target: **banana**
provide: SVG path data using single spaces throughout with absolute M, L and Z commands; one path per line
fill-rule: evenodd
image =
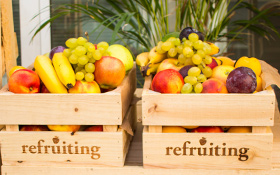
M 217 46 L 213 43 L 210 42 L 206 42 L 211 46 L 212 50 L 211 53 L 208 55 L 214 55 L 218 53 L 219 53 L 220 50 L 218 46 Z
M 136 57 L 136 63 L 140 68 L 141 73 L 145 68 L 147 65 L 149 61 L 148 54 L 149 56 L 149 52 L 144 52 L 140 54 Z
M 166 57 L 167 59 L 167 55 L 166 53 L 164 54 L 160 54 L 156 52 L 156 47 L 154 47 L 149 53 L 148 59 L 149 57 L 149 63 L 153 64 L 162 62 Z
M 60 81 L 69 89 L 73 87 L 74 87 L 75 83 L 76 83 L 75 74 L 73 69 L 67 57 L 64 56 L 63 53 L 55 53 L 52 60 L 53 62 L 54 67 Z
M 34 63 L 34 67 L 36 71 L 40 78 L 43 82 L 47 88 L 51 93 L 68 93 L 66 88 L 64 86 L 60 81 L 55 71 L 51 61 L 49 57 L 42 55 L 40 55 L 36 57 Z
M 144 66 L 142 70 L 141 71 L 141 72 L 144 78 L 144 76 L 149 76 L 151 74 L 155 74 L 156 73 L 158 68 L 161 63 L 151 64 L 150 63 L 146 66 Z

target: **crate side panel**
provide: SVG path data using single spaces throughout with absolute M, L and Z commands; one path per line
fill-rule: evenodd
M 272 91 L 271 93 L 259 94 L 167 94 L 149 93 L 143 94 L 142 100 L 143 112 L 143 125 L 149 125 L 198 125 L 213 126 L 211 125 L 230 126 L 272 126 L 274 121 L 275 103 L 275 95 Z
M 267 169 L 271 168 L 271 158 L 273 137 L 272 133 L 266 134 L 251 134 L 213 133 L 192 133 L 188 134 L 176 133 L 143 133 L 143 160 L 144 168 L 179 168 L 196 169 L 194 168 L 203 169 Z
M 120 94 L 111 94 L 111 92 L 103 94 L 31 94 L 16 94 L 6 93 L 0 94 L 0 108 L 1 114 L 0 123 L 3 124 L 41 124 L 82 125 L 88 125 L 89 123 L 93 125 L 120 125 L 122 121 L 121 100 Z
M 99 132 L 94 133 L 92 132 L 76 132 L 73 136 L 71 133 L 63 132 L 0 132 L 1 140 L 1 150 L 3 165 L 14 166 L 29 166 L 33 165 L 54 166 L 109 166 L 118 167 L 123 166 L 123 146 L 122 141 L 124 136 L 123 132 L 114 132 L 109 133 Z

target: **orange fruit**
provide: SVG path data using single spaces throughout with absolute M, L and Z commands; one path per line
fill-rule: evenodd
M 234 66 L 234 61 L 228 57 L 221 56 L 216 58 L 222 61 L 222 65 L 225 65 Z
M 180 126 L 163 126 L 162 129 L 162 133 L 186 133 L 187 132 L 186 129 Z
M 261 77 L 257 76 L 257 86 L 256 91 L 258 92 L 263 90 L 262 87 L 262 81 Z

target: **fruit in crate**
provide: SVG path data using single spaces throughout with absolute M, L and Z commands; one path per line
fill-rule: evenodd
M 226 65 L 233 66 L 234 68 L 234 63 L 235 63 L 231 58 L 223 56 L 220 56 L 215 59 L 218 60 L 221 62 L 221 65 Z
M 51 93 L 67 93 L 67 89 L 65 87 L 61 82 L 58 77 L 56 72 L 49 57 L 42 55 L 40 55 L 36 57 L 34 63 L 34 67 L 40 78 L 47 88 Z
M 65 47 L 61 46 L 56 46 L 58 47 L 55 47 L 51 50 L 49 54 L 49 59 L 50 57 L 51 61 L 55 53 L 60 53 L 64 51 Z
M 80 129 L 80 125 L 47 125 L 50 130 L 53 131 L 66 131 L 75 132 L 79 130 Z
M 41 82 L 41 86 L 40 93 L 50 93 L 46 86 Z
M 213 58 L 212 57 L 212 62 L 209 64 L 206 65 L 212 69 L 212 71 L 215 67 L 219 66 L 218 65 L 217 61 Z
M 252 127 L 248 126 L 233 126 L 229 128 L 227 132 L 230 133 L 251 133 L 252 131 Z
M 187 132 L 186 129 L 180 126 L 163 126 L 162 129 L 162 133 L 186 133 Z
M 101 91 L 99 85 L 94 81 L 90 82 L 87 82 L 83 80 L 81 81 L 77 81 L 74 87 L 68 90 L 69 93 L 101 93 Z
M 154 91 L 162 93 L 180 93 L 182 87 L 184 83 L 183 77 L 181 75 L 178 71 L 171 69 L 167 69 L 157 73 L 154 77 L 152 81 L 151 88 Z
M 95 125 L 93 126 L 88 127 L 83 131 L 89 131 L 98 132 L 102 132 L 103 130 L 103 126 L 101 125 Z
M 230 72 L 230 73 L 228 76 L 226 83 L 226 86 L 229 93 L 253 93 L 256 89 L 257 85 L 257 81 L 256 76 L 253 70 L 249 68 L 245 67 L 239 67 Z
M 20 126 L 20 131 L 49 131 L 48 127 L 44 125 L 25 125 L 21 127 Z
M 95 62 L 95 70 L 94 74 L 96 82 L 99 84 L 100 88 L 107 89 L 111 89 L 115 88 L 120 85 L 123 80 L 125 76 L 125 67 L 122 61 L 114 57 L 108 56 L 103 56 L 101 59 Z
M 204 39 L 204 38 L 203 34 L 195 29 L 194 29 L 191 27 L 187 27 L 183 29 L 180 33 L 179 37 L 182 42 L 183 38 L 188 38 L 188 36 L 192 33 L 196 33 L 199 37 L 199 39 L 203 41 Z
M 228 76 L 231 71 L 235 69 L 234 68 L 233 66 L 225 65 L 221 65 L 219 66 L 218 66 L 213 69 L 211 78 L 215 78 L 221 80 L 225 85 Z
M 199 127 L 194 129 L 190 132 L 199 133 L 203 133 L 201 132 L 208 133 L 222 133 L 224 132 L 221 127 L 217 126 L 201 126 Z
M 125 71 L 127 72 L 132 69 L 133 65 L 133 57 L 130 51 L 125 47 L 121 45 L 117 44 L 112 44 L 114 45 L 110 45 L 106 51 L 105 55 L 107 56 L 111 56 L 116 58 L 122 61 L 125 67 Z
M 166 59 L 160 63 L 157 69 L 157 73 L 163 70 L 170 69 L 172 69 L 178 71 L 184 66 L 182 65 L 180 65 L 178 59 L 172 58 L 168 58 Z
M 191 67 L 193 67 L 193 65 L 187 65 L 183 67 L 179 70 L 179 72 L 182 76 L 184 79 L 187 75 L 188 77 L 188 72 Z
M 9 76 L 10 78 L 12 74 L 16 71 L 20 69 L 27 69 L 25 67 L 21 66 L 14 66 L 9 72 Z
M 255 72 L 256 76 L 260 76 L 261 72 L 261 65 L 258 59 L 254 58 L 255 57 L 249 58 L 244 56 L 240 58 L 239 58 L 234 65 L 235 68 L 242 67 L 247 67 L 251 69 Z
M 203 87 L 202 93 L 228 93 L 228 91 L 226 85 L 220 80 L 215 78 L 211 78 L 202 83 Z
M 28 69 L 19 69 L 13 73 L 9 79 L 8 83 L 9 91 L 15 93 L 38 93 L 40 90 L 40 79 L 36 72 L 33 71 Z
M 211 46 L 211 50 L 212 50 L 210 54 L 208 55 L 214 55 L 218 53 L 219 53 L 220 50 L 218 46 L 213 43 L 209 42 L 206 42 Z

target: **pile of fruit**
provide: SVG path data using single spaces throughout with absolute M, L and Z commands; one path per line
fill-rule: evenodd
M 164 133 L 184 133 L 188 132 L 197 133 L 225 133 L 223 132 L 232 133 L 251 133 L 252 131 L 252 127 L 248 126 L 233 126 L 229 127 L 225 126 L 226 127 L 214 126 L 163 126 L 162 131 Z
M 9 73 L 9 79 L 8 83 L 9 91 L 15 93 L 93 93 L 98 93 L 110 91 L 120 85 L 126 74 L 133 66 L 133 57 L 128 49 L 121 45 L 116 44 L 110 45 L 106 42 L 101 42 L 97 44 L 90 43 L 87 39 L 80 37 L 78 38 L 71 38 L 66 41 L 65 44 L 67 48 L 60 46 L 53 48 L 48 54 L 36 56 L 34 63 L 34 71 L 25 68 L 21 66 L 14 67 Z
M 151 74 L 155 74 L 152 81 L 151 88 L 154 91 L 162 93 L 253 93 L 262 90 L 261 69 L 261 65 L 258 59 L 254 58 L 242 57 L 235 61 L 227 57 L 216 57 L 212 56 L 219 53 L 219 49 L 215 44 L 205 41 L 202 33 L 190 27 L 187 27 L 181 31 L 180 35 L 178 36 L 170 34 L 161 41 L 149 52 L 145 52 L 138 55 L 136 59 L 136 64 L 139 66 L 143 76 L 148 76 Z

